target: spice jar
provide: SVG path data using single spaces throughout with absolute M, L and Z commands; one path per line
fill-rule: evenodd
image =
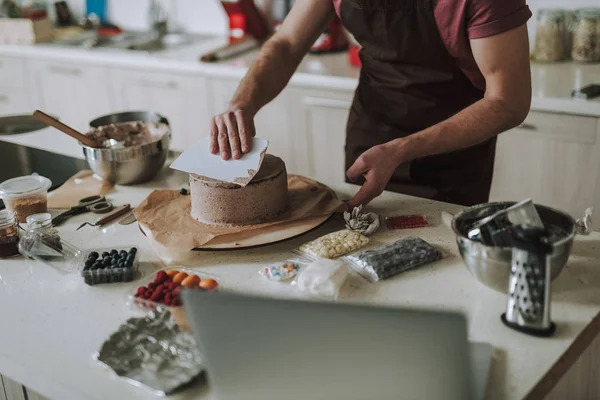
M 600 62 L 600 9 L 579 9 L 574 12 L 572 40 L 573 42 L 571 55 L 573 60 L 581 62 Z
M 0 196 L 3 200 L 7 209 L 16 213 L 19 223 L 25 223 L 27 216 L 35 214 L 47 212 L 47 193 L 48 189 L 51 185 L 51 181 L 44 177 L 37 175 L 31 175 L 10 179 L 0 184 Z
M 62 272 L 71 273 L 78 271 L 83 263 L 84 252 L 61 238 L 58 232 L 52 225 L 51 215 L 47 213 L 42 213 L 29 216 L 27 220 L 26 232 L 20 237 L 19 244 L 19 252 L 24 255 L 42 262 Z
M 39 242 L 42 243 L 49 248 L 59 253 L 63 250 L 59 233 L 52 225 L 52 216 L 48 213 L 41 213 L 37 214 L 31 215 L 26 218 L 27 225 L 26 228 L 26 235 L 36 235 Z M 53 255 L 48 252 L 50 254 L 41 254 L 42 257 L 48 257 Z
M 19 254 L 18 246 L 19 238 L 19 227 L 15 212 L 7 210 L 0 210 L 0 258 L 5 258 L 17 255 Z
M 566 59 L 568 54 L 569 37 L 567 26 L 567 12 L 563 10 L 547 9 L 543 9 L 538 12 L 534 56 L 535 60 L 545 62 L 551 62 L 560 61 Z

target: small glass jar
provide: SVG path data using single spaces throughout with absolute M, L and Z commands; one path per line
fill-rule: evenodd
M 15 256 L 19 254 L 18 244 L 20 236 L 19 233 L 19 227 L 16 213 L 8 210 L 0 210 L 0 258 L 5 258 Z
M 48 249 L 45 251 L 41 251 L 38 255 L 44 260 L 62 256 L 63 249 L 60 236 L 58 232 L 52 225 L 52 216 L 48 213 L 41 213 L 28 216 L 26 219 L 27 224 L 24 239 L 35 237 L 38 242 Z
M 565 10 L 553 9 L 542 9 L 538 11 L 537 20 L 536 34 L 534 56 L 536 61 L 547 62 L 553 62 L 565 60 L 568 56 L 569 48 L 568 22 L 568 14 Z
M 596 8 L 590 8 L 588 9 L 580 9 L 575 11 L 573 20 L 572 37 L 572 47 L 571 56 L 574 61 L 583 62 L 600 62 L 600 9 Z
M 27 227 L 19 242 L 19 249 L 22 254 L 43 262 L 61 271 L 70 272 L 76 269 L 80 262 L 82 251 L 72 245 L 61 239 L 59 233 L 52 225 L 52 219 L 50 214 L 45 213 L 30 215 L 27 219 Z

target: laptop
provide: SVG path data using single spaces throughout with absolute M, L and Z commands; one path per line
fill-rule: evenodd
M 457 313 L 277 299 L 222 293 L 208 293 L 187 290 L 183 295 L 184 307 L 208 371 L 209 385 L 218 400 L 286 399 L 403 400 L 465 400 L 483 398 L 491 359 L 491 346 L 482 344 L 472 345 L 467 341 L 467 326 L 465 317 Z

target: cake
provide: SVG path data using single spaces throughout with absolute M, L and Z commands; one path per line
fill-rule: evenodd
M 287 174 L 284 161 L 274 155 L 266 154 L 259 171 L 249 183 L 244 187 L 231 183 L 216 180 L 190 173 L 191 216 L 196 220 L 203 223 L 215 225 L 248 225 L 268 222 L 283 214 L 287 209 L 288 191 Z

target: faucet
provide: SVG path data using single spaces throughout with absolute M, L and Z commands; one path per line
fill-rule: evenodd
M 167 34 L 168 30 L 168 22 L 167 13 L 161 5 L 158 0 L 151 0 L 150 3 L 149 11 L 150 29 L 155 39 L 160 40 Z

